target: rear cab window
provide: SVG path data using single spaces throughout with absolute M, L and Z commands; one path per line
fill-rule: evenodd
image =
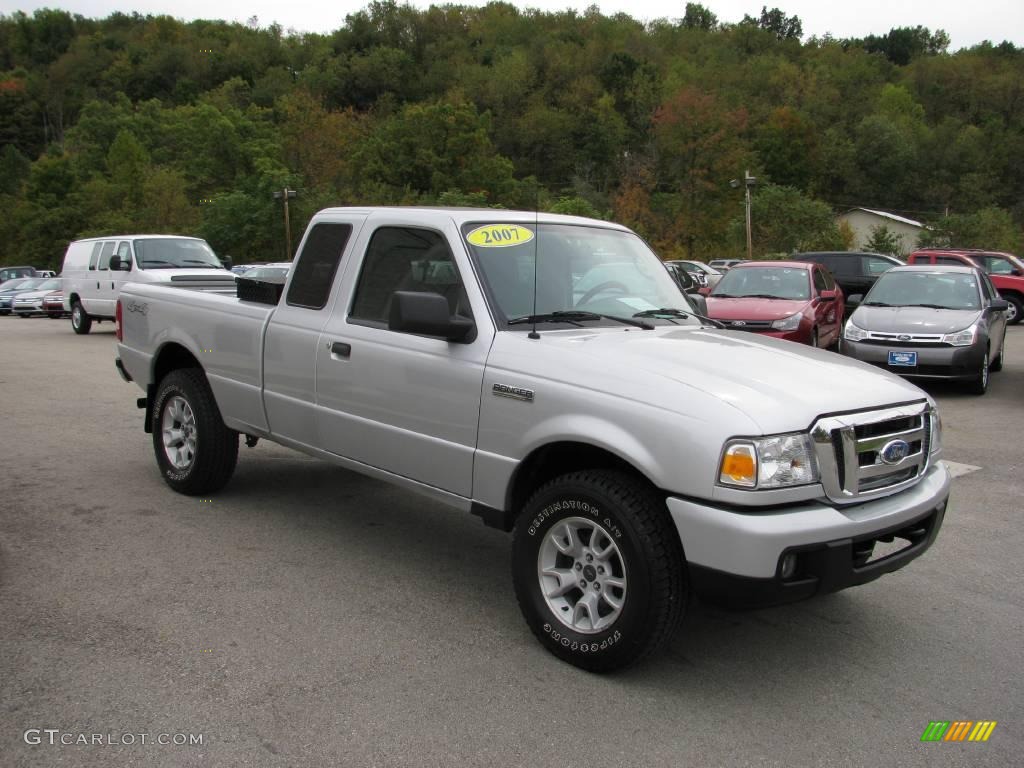
M 290 306 L 316 310 L 321 310 L 326 306 L 344 251 L 352 232 L 352 224 L 332 222 L 318 222 L 311 229 L 296 262 L 287 293 L 286 302 Z

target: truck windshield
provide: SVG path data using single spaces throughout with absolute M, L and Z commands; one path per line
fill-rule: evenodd
M 223 269 L 223 265 L 204 240 L 181 238 L 154 238 L 152 239 L 136 239 L 134 243 L 136 260 L 140 269 L 179 269 L 183 268 L 202 269 Z
M 619 325 L 612 317 L 632 317 L 638 313 L 662 308 L 688 314 L 692 309 L 656 255 L 634 234 L 606 228 L 563 224 L 539 224 L 525 224 L 503 223 L 474 223 L 463 226 L 463 235 L 491 298 L 504 322 L 533 315 L 550 315 L 554 313 L 593 313 L 593 317 L 574 317 L 568 325 L 590 324 Z M 683 316 L 669 322 L 698 325 L 699 321 Z
M 911 271 L 890 271 L 880 277 L 865 298 L 864 304 L 868 306 L 920 306 L 942 309 L 977 310 L 981 309 L 979 289 L 974 275 L 967 273 Z

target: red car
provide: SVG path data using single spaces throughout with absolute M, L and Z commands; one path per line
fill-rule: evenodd
M 738 264 L 728 271 L 707 295 L 708 316 L 722 322 L 730 329 L 750 331 L 806 344 L 828 348 L 836 346 L 840 338 L 844 311 L 844 297 L 828 270 L 816 263 L 789 261 L 763 261 Z
M 50 318 L 57 319 L 62 318 L 65 314 L 63 306 L 63 290 L 59 289 L 51 292 L 44 297 L 42 303 L 42 309 Z
M 907 260 L 907 264 L 947 264 L 977 266 L 987 273 L 1000 296 L 1010 304 L 1007 319 L 1008 324 L 1018 324 L 1024 317 L 1024 262 L 1013 254 L 991 251 L 949 248 L 951 249 L 921 249 L 910 254 Z

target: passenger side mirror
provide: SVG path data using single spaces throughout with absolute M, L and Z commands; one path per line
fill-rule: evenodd
M 821 301 L 830 302 L 836 300 L 837 294 L 835 290 L 824 290 L 819 293 L 819 297 Z
M 221 256 L 220 260 L 225 270 L 231 270 L 233 263 L 231 256 Z
M 697 312 L 703 315 L 707 316 L 708 312 L 706 298 L 698 293 L 687 293 L 686 296 L 689 301 Z
M 470 342 L 474 336 L 475 326 L 471 319 L 450 315 L 448 300 L 439 294 L 421 292 L 397 291 L 392 294 L 388 326 L 389 330 L 429 336 L 437 336 L 453 342 Z
M 706 297 L 711 293 L 711 288 L 706 286 L 699 288 L 698 292 L 701 296 Z
M 1007 300 L 1000 298 L 991 299 L 989 306 L 990 311 L 1008 311 L 1010 305 Z
M 862 302 L 864 298 L 864 294 L 854 294 L 846 298 L 846 304 L 849 306 L 854 306 L 858 305 Z

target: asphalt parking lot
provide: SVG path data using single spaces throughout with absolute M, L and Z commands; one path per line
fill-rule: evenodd
M 1024 744 L 1024 565 L 1024 471 L 1024 326 L 1010 329 L 1005 367 L 980 399 L 948 386 L 933 386 L 945 424 L 945 459 L 965 465 L 934 549 L 906 569 L 860 588 L 794 606 L 740 614 L 697 606 L 667 654 L 615 676 L 594 676 L 557 661 L 535 642 L 515 606 L 509 571 L 509 538 L 467 515 L 267 443 L 241 451 L 238 470 L 227 489 L 209 501 L 176 495 L 160 480 L 135 401 L 142 393 L 115 373 L 111 323 L 80 338 L 66 321 L 4 318 L 0 327 L 0 766 L 419 766 L 1020 765 Z M 922 732 L 932 720 L 998 721 L 988 743 L 921 743 Z M 29 728 L 77 734 L 134 734 L 131 745 L 26 743 Z M 202 734 L 202 745 L 140 744 L 141 735 Z

